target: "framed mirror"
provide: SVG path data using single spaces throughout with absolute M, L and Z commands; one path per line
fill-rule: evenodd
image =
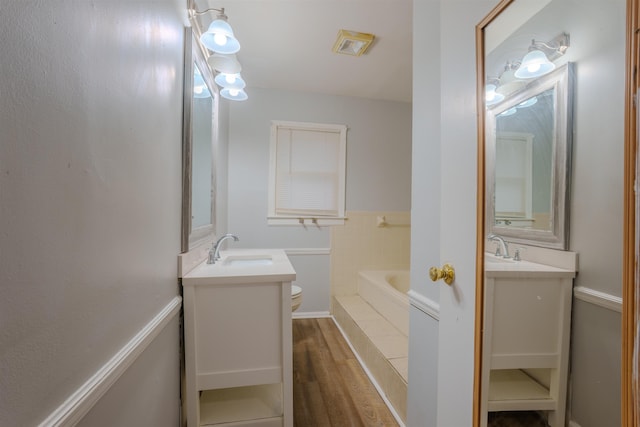
M 573 126 L 573 89 L 574 67 L 572 63 L 568 63 L 540 77 L 521 82 L 520 88 L 513 92 L 507 92 L 501 102 L 486 106 L 486 117 L 486 228 L 488 233 L 500 235 L 512 242 L 566 250 L 568 245 L 571 162 Z
M 212 240 L 215 229 L 215 168 L 214 147 L 218 133 L 218 95 L 213 75 L 191 28 L 185 28 L 185 55 L 183 113 L 183 148 L 182 153 L 183 181 L 182 212 L 182 236 L 181 249 L 183 253 L 207 241 Z

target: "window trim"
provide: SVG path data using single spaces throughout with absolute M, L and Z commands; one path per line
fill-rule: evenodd
M 268 210 L 267 219 L 268 225 L 289 225 L 318 226 L 343 225 L 345 219 L 346 179 L 346 134 L 348 129 L 346 125 L 304 122 L 271 120 L 268 192 Z M 276 165 L 277 155 L 276 150 L 278 133 L 279 129 L 306 131 L 339 133 L 339 158 L 337 167 L 338 179 L 338 201 L 337 215 L 329 216 L 318 214 L 285 215 L 276 213 Z

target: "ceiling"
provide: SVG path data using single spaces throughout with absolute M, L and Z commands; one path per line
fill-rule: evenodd
M 242 66 L 242 75 L 247 84 L 246 91 L 251 98 L 251 88 L 285 89 L 289 90 L 392 101 L 411 102 L 412 88 L 412 0 L 195 0 L 196 11 L 203 11 L 209 8 L 224 8 L 228 21 L 241 45 L 237 57 Z M 333 53 L 332 48 L 340 29 L 375 34 L 375 40 L 364 55 L 358 57 Z M 204 31 L 216 16 L 215 11 L 195 17 Z

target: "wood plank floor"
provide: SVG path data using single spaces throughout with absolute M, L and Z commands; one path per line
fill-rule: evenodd
M 397 427 L 398 424 L 380 396 L 362 369 L 348 345 L 331 318 L 318 319 L 293 319 L 293 361 L 294 423 L 295 427 L 329 427 L 366 426 Z

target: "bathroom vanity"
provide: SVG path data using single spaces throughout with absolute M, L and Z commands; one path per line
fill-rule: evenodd
M 293 427 L 291 300 L 291 283 L 295 278 L 295 272 L 283 250 L 253 250 L 221 251 L 221 259 L 214 264 L 203 262 L 183 277 L 186 390 L 187 427 L 212 426 L 230 426 Z
M 482 395 L 483 426 L 487 421 L 486 412 L 502 411 L 535 410 L 549 411 L 549 426 L 564 426 L 568 373 L 570 328 L 573 278 L 576 274 L 576 255 L 569 252 L 553 251 L 561 255 L 554 260 L 556 265 L 564 263 L 561 267 L 527 261 L 516 261 L 486 254 L 485 261 L 484 328 L 483 343 Z

